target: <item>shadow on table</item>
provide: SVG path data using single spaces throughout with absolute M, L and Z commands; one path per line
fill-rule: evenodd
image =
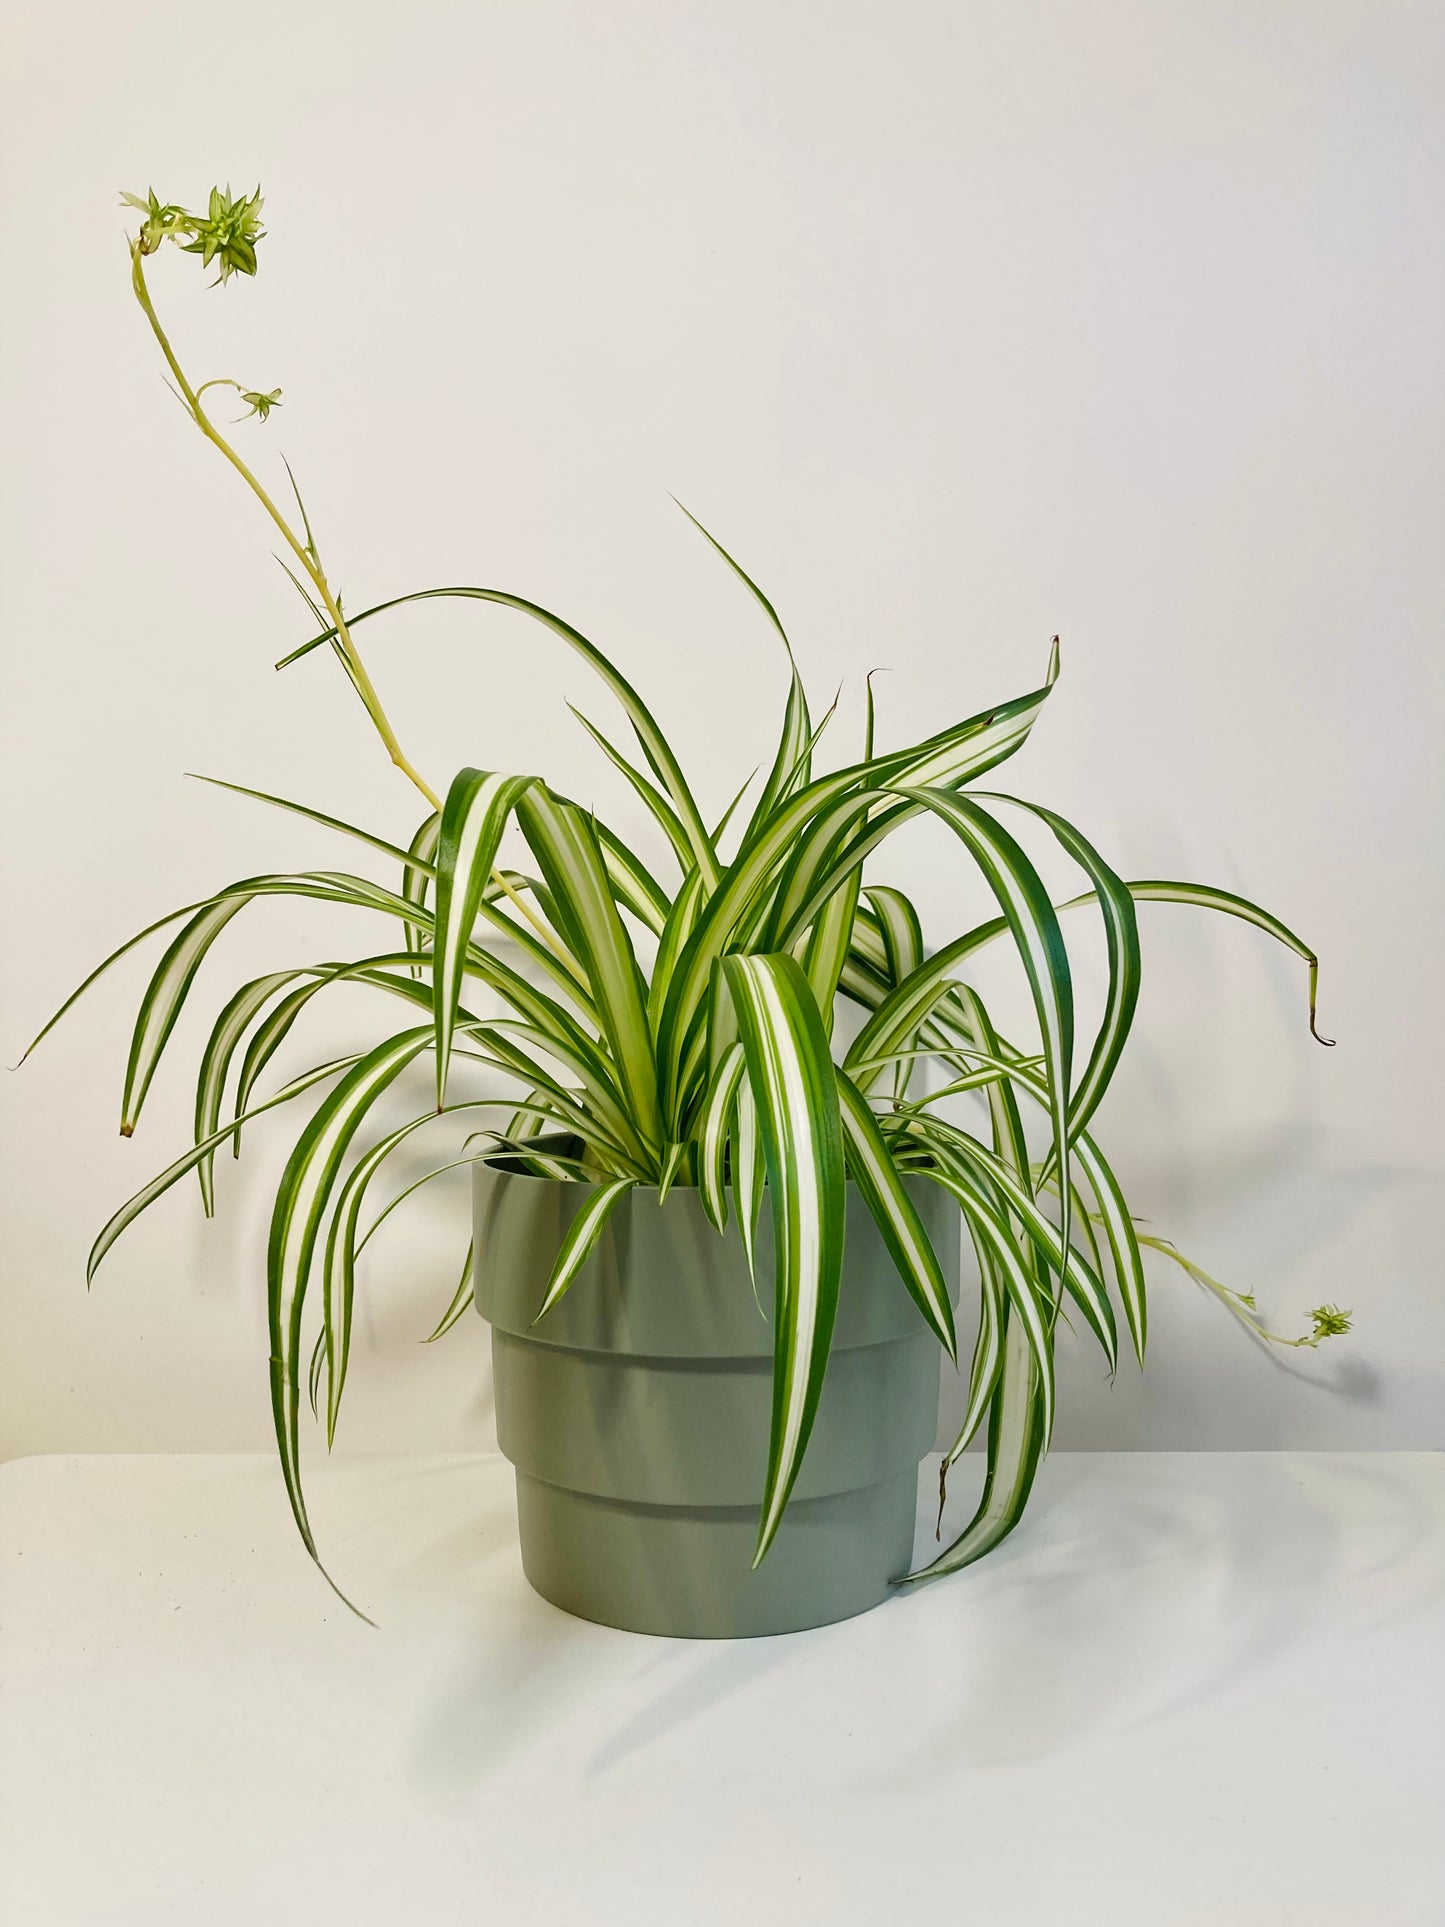
M 943 1772 L 1061 1755 L 1100 1734 L 1142 1728 L 1249 1685 L 1251 1677 L 1312 1637 L 1323 1617 L 1356 1633 L 1419 1609 L 1425 1567 L 1409 1568 L 1438 1525 L 1396 1461 L 1253 1454 L 1171 1459 L 1169 1455 L 1062 1455 L 1048 1462 L 1026 1524 L 986 1562 L 850 1622 L 782 1638 L 717 1643 L 653 1640 L 592 1625 L 546 1606 L 521 1583 L 468 1647 L 422 1717 L 413 1763 L 429 1786 L 454 1793 L 480 1784 L 530 1750 L 565 1738 L 574 1777 L 594 1784 L 649 1748 L 671 1748 L 686 1773 L 706 1756 L 744 1758 L 764 1735 L 770 1772 L 826 1770 L 832 1786 L 895 1796 L 926 1788 Z
M 1249 1690 L 1251 1677 L 1284 1654 L 1309 1642 L 1325 1617 L 1360 1633 L 1416 1611 L 1431 1581 L 1407 1569 L 1440 1528 L 1416 1487 L 1391 1457 L 1259 1455 L 1212 1455 L 1188 1473 L 1168 1455 L 1064 1455 L 1049 1462 L 1029 1521 L 989 1561 L 957 1577 L 975 1593 L 954 1623 L 972 1650 L 955 1708 L 907 1758 L 922 1782 L 949 1762 L 1002 1763 L 1065 1752 L 1101 1731 L 1123 1732 L 1159 1723 L 1226 1693 Z M 894 1608 L 943 1616 L 942 1586 Z
M 797 1661 L 799 1642 L 819 1638 L 821 1633 L 738 1641 L 689 1641 L 637 1635 L 587 1622 L 552 1606 L 530 1591 L 519 1573 L 515 1589 L 477 1632 L 422 1715 L 412 1762 L 424 1782 L 439 1792 L 457 1792 L 483 1784 L 531 1750 L 554 1744 L 563 1728 L 575 1730 L 575 1769 L 590 1781 L 652 1742 L 670 1738 L 717 1706 L 734 1700 L 760 1679 Z M 627 1706 L 597 1744 L 598 1709 L 608 1704 Z

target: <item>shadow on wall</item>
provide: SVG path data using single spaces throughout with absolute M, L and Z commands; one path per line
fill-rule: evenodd
M 1162 1254 L 1145 1253 L 1150 1283 L 1150 1348 L 1145 1373 L 1125 1354 L 1112 1384 L 1092 1348 L 1067 1338 L 1059 1351 L 1060 1390 L 1056 1448 L 1079 1450 L 1181 1450 L 1399 1446 L 1432 1449 L 1440 1444 L 1429 1417 L 1445 1408 L 1445 1375 L 1439 1370 L 1381 1372 L 1371 1342 L 1371 1304 L 1393 1321 L 1405 1316 L 1409 1240 L 1401 1234 L 1402 1219 L 1428 1205 L 1437 1181 L 1429 1172 L 1391 1165 L 1319 1165 L 1308 1127 L 1291 1126 L 1232 1143 L 1192 1173 L 1191 1204 L 1198 1220 L 1211 1226 L 1207 1250 L 1181 1231 L 1176 1238 L 1184 1252 L 1238 1292 L 1253 1291 L 1270 1326 L 1291 1338 L 1307 1328 L 1307 1319 L 1287 1306 L 1280 1281 L 1291 1280 L 1290 1302 L 1297 1302 L 1304 1279 L 1307 1306 L 1334 1298 L 1362 1313 L 1352 1334 L 1312 1350 L 1263 1345 Z M 940 1450 L 954 1437 L 965 1403 L 965 1383 L 945 1369 L 938 1441 Z M 1147 1172 L 1130 1174 L 1140 1197 L 1163 1189 Z M 1349 1254 L 1368 1253 L 1368 1269 L 1350 1267 Z M 1387 1417 L 1394 1427 L 1388 1441 L 1376 1436 Z M 1159 1235 L 1175 1235 L 1173 1226 L 1150 1226 Z

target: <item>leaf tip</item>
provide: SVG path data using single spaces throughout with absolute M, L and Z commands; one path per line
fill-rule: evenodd
M 1319 969 L 1319 958 L 1310 953 L 1307 958 L 1308 968 L 1309 1028 L 1312 1036 L 1322 1045 L 1329 1048 L 1335 1047 L 1335 1040 L 1323 1036 L 1318 1029 L 1316 1012 Z
M 750 1568 L 751 1572 L 758 1570 L 775 1540 L 782 1519 L 782 1507 L 773 1508 L 769 1502 L 765 1501 L 766 1510 L 760 1524 L 758 1537 Z

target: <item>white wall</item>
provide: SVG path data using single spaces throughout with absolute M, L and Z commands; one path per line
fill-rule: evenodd
M 860 676 L 878 663 L 884 737 L 899 741 L 1030 686 L 1058 629 L 1065 675 L 1011 781 L 1076 818 L 1128 874 L 1198 875 L 1263 899 L 1320 947 L 1326 1054 L 1305 1034 L 1303 968 L 1251 931 L 1146 908 L 1147 980 L 1133 1057 L 1100 1122 L 1139 1207 L 1292 1331 L 1322 1299 L 1355 1307 L 1351 1340 L 1279 1366 L 1180 1279 L 1159 1275 L 1148 1376 L 1070 1361 L 1060 1444 L 1441 1446 L 1440 1202 L 1441 12 L 1395 0 L 1205 5 L 642 0 L 222 6 L 11 0 L 4 87 L 4 1048 L 7 1061 L 105 948 L 160 913 L 240 874 L 350 860 L 322 833 L 181 779 L 187 768 L 238 778 L 404 834 L 415 813 L 333 665 L 317 656 L 278 680 L 269 664 L 306 629 L 255 508 L 170 402 L 127 283 L 118 187 L 196 201 L 214 178 L 264 186 L 271 228 L 259 280 L 208 293 L 194 263 L 164 257 L 153 283 L 191 367 L 286 390 L 270 426 L 237 431 L 271 474 L 287 451 L 349 603 L 457 579 L 514 587 L 569 615 L 641 684 L 715 805 L 766 752 L 782 677 L 762 623 L 666 498 L 688 500 L 771 590 L 818 696 L 846 680 L 839 746 L 858 725 Z M 85 1250 L 107 1212 L 186 1141 L 198 1018 L 185 1025 L 133 1142 L 114 1135 L 127 1023 L 144 978 L 139 962 L 107 984 L 1 1089 L 4 1105 L 4 1451 L 269 1447 L 260 1239 L 283 1136 L 259 1129 L 211 1227 L 182 1191 L 127 1236 L 85 1296 Z M 608 714 L 580 667 L 516 619 L 438 606 L 365 637 L 404 738 L 439 783 L 462 761 L 545 772 L 635 821 L 561 699 Z M 448 1292 L 466 1230 L 419 1203 L 371 1268 L 344 1436 L 349 1446 L 474 1445 L 485 1437 L 484 1333 L 474 1319 L 435 1351 L 415 1344 Z M 353 934 L 320 909 L 271 910 L 236 928 L 204 985 L 211 1011 L 250 970 L 346 953 Z M 923 834 L 890 867 L 946 934 L 979 900 L 945 842 Z

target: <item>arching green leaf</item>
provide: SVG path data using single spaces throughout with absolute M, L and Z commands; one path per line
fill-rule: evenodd
M 634 1179 L 618 1178 L 595 1187 L 573 1219 L 564 1237 L 546 1289 L 543 1303 L 532 1323 L 537 1324 L 565 1293 L 592 1252 L 614 1208 L 624 1194 L 634 1187 Z
M 503 776 L 465 767 L 452 782 L 442 814 L 437 856 L 435 938 L 433 969 L 437 1095 L 438 1109 L 443 1104 L 465 959 L 486 881 L 491 874 L 505 824 L 532 785 L 532 778 Z
M 758 1566 L 775 1537 L 812 1431 L 831 1339 L 842 1266 L 845 1170 L 836 1080 L 821 1019 L 801 970 L 791 957 L 728 956 L 723 965 L 724 980 L 735 1007 L 750 1087 L 756 1102 L 771 1194 L 775 1247 L 774 1396 L 767 1479 L 753 1564 Z

